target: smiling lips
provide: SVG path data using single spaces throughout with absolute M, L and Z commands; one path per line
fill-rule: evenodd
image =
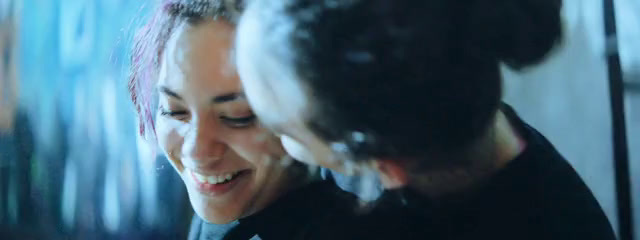
M 206 176 L 195 172 L 189 169 L 187 169 L 189 173 L 193 179 L 199 191 L 206 194 L 211 194 L 218 195 L 223 194 L 230 190 L 234 186 L 237 181 L 246 171 L 245 170 L 221 174 L 213 175 Z
M 196 179 L 199 183 L 218 184 L 225 183 L 231 180 L 237 176 L 240 171 L 218 175 L 205 176 L 197 173 L 196 172 L 192 172 Z

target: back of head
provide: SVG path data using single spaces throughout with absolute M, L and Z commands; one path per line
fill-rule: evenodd
M 307 119 L 308 126 L 318 135 L 328 141 L 346 143 L 350 152 L 361 159 L 385 157 L 420 158 L 435 152 L 459 151 L 487 132 L 499 105 L 502 91 L 499 64 L 504 63 L 517 69 L 533 65 L 543 60 L 561 38 L 561 0 L 360 0 L 338 1 L 292 0 L 277 10 L 295 22 L 287 40 L 293 53 L 294 71 L 300 80 L 312 93 L 311 115 Z

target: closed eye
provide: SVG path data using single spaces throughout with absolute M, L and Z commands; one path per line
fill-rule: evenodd
M 186 111 L 167 111 L 163 109 L 160 109 L 160 115 L 163 116 L 170 117 L 181 121 L 186 119 L 188 115 L 188 112 Z
M 251 115 L 246 117 L 234 118 L 225 116 L 221 116 L 220 119 L 227 125 L 232 128 L 240 128 L 249 127 L 253 126 L 256 121 L 256 117 L 255 115 Z
M 188 113 L 185 111 L 173 111 L 171 112 L 161 112 L 161 115 L 169 116 L 173 117 L 175 116 L 184 115 Z

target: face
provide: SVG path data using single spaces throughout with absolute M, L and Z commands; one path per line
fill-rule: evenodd
M 185 183 L 192 206 L 198 215 L 209 222 L 217 224 L 223 224 L 251 214 L 263 208 L 285 190 L 289 184 L 287 168 L 280 160 L 285 154 L 277 139 L 256 123 L 256 117 L 244 98 L 238 77 L 228 62 L 234 27 L 225 22 L 211 20 L 194 26 L 186 24 L 178 27 L 168 43 L 163 55 L 158 83 L 159 106 L 156 123 L 156 130 L 159 144 Z
M 249 102 L 263 124 L 279 135 L 285 150 L 295 159 L 308 163 L 318 165 L 348 174 L 354 173 L 358 167 L 348 165 L 348 163 L 334 151 L 337 146 L 331 144 L 317 137 L 305 124 L 305 118 L 312 109 L 310 96 L 310 92 L 299 82 L 291 69 L 292 64 L 285 64 L 287 56 L 275 54 L 279 49 L 273 50 L 263 44 L 279 36 L 260 34 L 263 30 L 259 20 L 253 16 L 258 12 L 250 7 L 244 14 L 238 29 L 236 56 L 236 64 Z

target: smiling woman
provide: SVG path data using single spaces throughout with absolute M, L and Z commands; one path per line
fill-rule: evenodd
M 255 123 L 255 117 L 244 99 L 229 97 L 237 95 L 241 90 L 237 76 L 225 73 L 226 61 L 226 53 L 229 49 L 233 28 L 229 23 L 220 21 L 204 21 L 196 25 L 179 24 L 170 38 L 161 60 L 160 72 L 157 84 L 160 90 L 156 132 L 159 144 L 182 176 L 189 192 L 192 204 L 200 216 L 212 223 L 226 223 L 254 212 L 273 199 L 289 186 L 286 181 L 289 175 L 282 166 L 271 162 L 284 156 L 282 149 L 261 129 Z
M 130 80 L 131 95 L 140 115 L 141 133 L 151 139 L 155 139 L 185 184 L 194 210 L 199 217 L 195 220 L 193 229 L 222 229 L 223 225 L 239 219 L 240 223 L 229 233 L 220 234 L 232 239 L 244 239 L 248 236 L 258 235 L 264 239 L 279 239 L 306 231 L 320 220 L 327 220 L 323 215 L 340 216 L 333 213 L 349 213 L 355 200 L 351 195 L 344 194 L 332 183 L 320 181 L 315 172 L 287 157 L 277 138 L 261 127 L 244 96 L 240 81 L 230 62 L 229 53 L 232 46 L 235 29 L 235 7 L 239 5 L 233 1 L 178 1 L 165 4 L 142 31 L 134 47 L 132 73 Z M 207 237 L 208 233 L 191 233 L 192 238 Z M 302 213 L 299 208 L 310 208 Z

